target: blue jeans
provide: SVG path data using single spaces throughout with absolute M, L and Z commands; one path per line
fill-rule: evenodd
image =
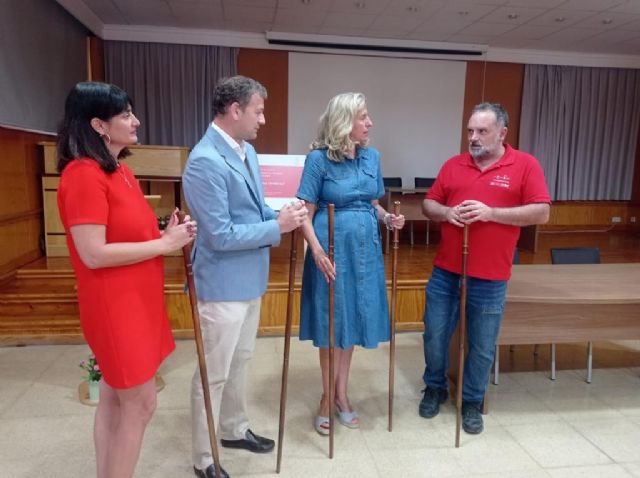
M 467 339 L 468 347 L 463 376 L 463 401 L 481 402 L 484 397 L 495 352 L 495 346 L 503 314 L 507 281 L 487 280 L 468 277 L 466 313 L 467 319 Z M 424 317 L 425 331 L 423 335 L 426 368 L 423 377 L 425 384 L 432 388 L 446 389 L 450 340 L 459 320 L 460 284 L 460 275 L 435 267 L 426 288 L 426 307 Z

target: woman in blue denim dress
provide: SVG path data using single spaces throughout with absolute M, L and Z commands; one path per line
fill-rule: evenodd
M 378 151 L 367 147 L 369 130 L 372 126 L 363 94 L 359 93 L 343 93 L 332 98 L 320 119 L 319 133 L 306 160 L 297 196 L 305 202 L 310 216 L 301 228 L 309 246 L 305 259 L 302 290 L 300 329 L 300 340 L 311 340 L 319 348 L 323 387 L 323 393 L 318 413 L 314 422 L 315 429 L 322 435 L 329 434 L 329 424 L 328 281 L 334 280 L 335 360 L 335 401 L 339 422 L 350 428 L 359 428 L 358 415 L 350 405 L 347 395 L 348 376 L 354 345 L 375 349 L 379 342 L 389 340 L 389 322 L 385 275 L 378 222 L 382 221 L 390 228 L 403 228 L 404 217 L 391 215 L 379 205 L 378 198 L 385 195 Z M 329 203 L 335 204 L 334 241 L 334 267 L 328 257 L 328 220 L 327 207 Z

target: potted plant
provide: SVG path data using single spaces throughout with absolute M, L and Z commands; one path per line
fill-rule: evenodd
M 89 400 L 95 402 L 99 401 L 99 382 L 102 378 L 102 374 L 98 363 L 97 362 L 95 355 L 91 354 L 88 359 L 88 360 L 80 362 L 79 367 L 86 371 L 87 375 L 83 378 L 88 382 L 89 394 Z

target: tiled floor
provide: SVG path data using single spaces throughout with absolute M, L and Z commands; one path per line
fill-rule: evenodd
M 485 418 L 485 432 L 475 437 L 462 433 L 460 449 L 454 448 L 454 406 L 445 403 L 440 415 L 428 421 L 417 416 L 423 359 L 420 333 L 398 334 L 394 431 L 387 432 L 388 347 L 356 351 L 351 378 L 351 400 L 360 413 L 362 426 L 356 431 L 337 425 L 335 458 L 328 460 L 328 438 L 319 436 L 310 425 L 321 393 L 317 354 L 310 345 L 293 338 L 282 477 L 498 477 L 521 478 L 556 477 L 640 477 L 640 368 L 595 369 L 592 385 L 584 383 L 582 371 L 560 371 L 555 382 L 548 380 L 544 372 L 503 372 L 499 386 L 490 385 L 491 411 Z M 76 365 L 88 355 L 87 346 L 34 346 L 18 348 L 0 348 L 0 478 L 42 477 L 94 477 L 92 433 L 93 408 L 77 402 L 77 388 L 83 372 Z M 193 477 L 190 462 L 189 385 L 196 364 L 193 341 L 180 341 L 176 351 L 160 369 L 167 386 L 159 395 L 159 406 L 147 432 L 136 477 Z M 276 439 L 283 338 L 260 338 L 252 364 L 250 404 L 253 430 Z M 222 464 L 233 477 L 275 476 L 276 454 L 254 455 L 242 451 L 221 449 Z

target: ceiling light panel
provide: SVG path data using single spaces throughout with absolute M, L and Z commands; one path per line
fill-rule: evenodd
M 271 8 L 275 8 L 278 3 L 278 0 L 222 0 L 225 8 L 230 7 L 246 6 L 250 7 Z
M 288 25 L 295 26 L 320 26 L 323 22 L 325 13 L 311 15 L 299 9 L 278 8 L 275 17 L 275 24 L 279 26 L 284 26 Z M 282 28 L 278 26 L 277 30 L 282 30 Z
M 532 25 L 551 26 L 557 25 L 556 18 L 564 18 L 565 20 L 561 22 L 564 27 L 568 27 L 594 15 L 594 12 L 559 9 L 552 9 L 530 20 L 528 23 Z
M 580 28 L 585 28 L 601 30 L 616 28 L 629 23 L 640 19 L 640 15 L 636 14 L 627 14 L 608 12 L 607 12 L 594 15 L 575 24 L 574 26 Z
M 361 29 L 369 27 L 377 17 L 377 15 L 370 14 L 342 13 L 328 12 L 324 18 L 323 26 L 328 27 L 345 29 L 343 34 L 347 34 L 351 29 L 356 28 Z
M 560 47 L 564 47 L 574 43 L 577 43 L 583 41 L 588 38 L 595 36 L 597 32 L 593 30 L 573 28 L 565 28 L 567 29 L 562 29 L 555 33 L 549 35 L 540 41 L 545 42 L 552 48 L 559 48 L 557 47 L 552 47 L 553 43 L 557 42 Z
M 449 4 L 467 4 L 482 5 L 491 6 L 495 7 L 507 4 L 509 0 L 450 0 Z
M 188 5 L 185 1 L 176 2 L 171 0 L 171 9 L 176 22 L 174 26 L 185 28 L 212 29 L 224 29 L 224 23 L 222 9 L 220 5 L 208 4 L 200 2 L 196 3 L 191 1 Z
M 170 8 L 167 3 L 154 0 L 138 0 L 134 2 L 127 0 L 112 0 L 122 12 L 127 19 L 129 24 L 149 25 L 160 26 L 171 26 L 173 21 L 173 15 Z
M 562 4 L 562 8 L 572 10 L 584 10 L 600 12 L 608 10 L 624 4 L 628 2 L 628 0 L 568 0 L 567 2 Z
M 275 9 L 243 5 L 224 6 L 224 16 L 225 20 L 254 22 L 267 23 L 271 23 L 274 21 L 275 13 Z
M 374 14 L 382 14 L 391 1 L 389 0 L 335 0 L 332 4 L 329 10 L 333 12 L 361 13 Z M 362 7 L 358 7 L 358 5 L 363 5 Z
M 111 2 L 106 2 L 103 0 L 86 0 L 84 2 L 103 23 L 108 24 L 126 24 L 127 22 L 121 11 Z
M 414 29 L 424 21 L 417 17 L 381 15 L 368 27 L 373 30 L 389 30 L 406 33 Z
M 562 27 L 558 26 L 556 27 L 527 25 L 523 25 L 519 27 L 504 33 L 504 34 L 499 37 L 503 39 L 522 40 L 539 40 L 559 31 Z
M 543 8 L 548 9 L 557 7 L 565 2 L 567 0 L 534 0 L 536 1 L 528 0 L 508 0 L 506 3 L 507 6 L 521 6 L 525 7 L 534 6 L 539 8 Z
M 446 22 L 450 19 L 454 20 L 459 20 L 460 17 L 464 17 L 464 21 L 471 22 L 482 19 L 498 8 L 495 6 L 472 4 L 467 3 L 458 5 L 448 4 L 443 7 L 434 14 L 431 18 L 435 20 Z M 459 15 L 463 11 L 469 12 L 465 15 Z
M 308 4 L 304 4 L 301 0 L 278 0 L 277 5 L 278 8 L 298 9 L 302 11 L 310 12 L 321 11 L 327 11 L 330 7 L 334 0 L 310 0 Z
M 630 22 L 625 24 L 618 27 L 621 30 L 628 30 L 637 32 L 640 37 L 640 20 L 634 20 Z
M 493 23 L 477 22 L 464 29 L 460 33 L 461 35 L 465 35 L 495 37 L 503 34 L 511 30 L 517 26 L 504 23 Z
M 450 0 L 445 3 L 446 4 L 442 7 L 447 10 L 471 10 L 477 7 L 487 7 L 490 9 L 494 9 L 505 4 L 507 2 L 503 0 L 501 1 L 492 2 L 491 0 Z
M 583 41 L 585 44 L 592 45 L 598 44 L 606 46 L 614 46 L 622 42 L 625 42 L 637 39 L 640 35 L 636 32 L 619 30 L 608 30 L 595 35 L 595 36 Z
M 640 1 L 634 0 L 635 1 L 630 1 L 617 6 L 610 9 L 609 11 L 617 13 L 625 13 L 640 14 Z
M 545 10 L 540 8 L 536 8 L 514 7 L 504 6 L 496 9 L 481 20 L 485 22 L 506 23 L 514 25 L 523 24 L 545 13 Z
M 422 0 L 398 0 L 390 2 L 383 12 L 386 15 L 390 15 L 412 17 L 418 17 L 423 19 L 427 19 L 434 14 L 444 6 L 445 2 L 430 2 Z
M 637 55 L 640 51 L 640 37 L 636 38 L 636 39 L 616 44 L 615 48 L 618 53 L 621 54 Z

